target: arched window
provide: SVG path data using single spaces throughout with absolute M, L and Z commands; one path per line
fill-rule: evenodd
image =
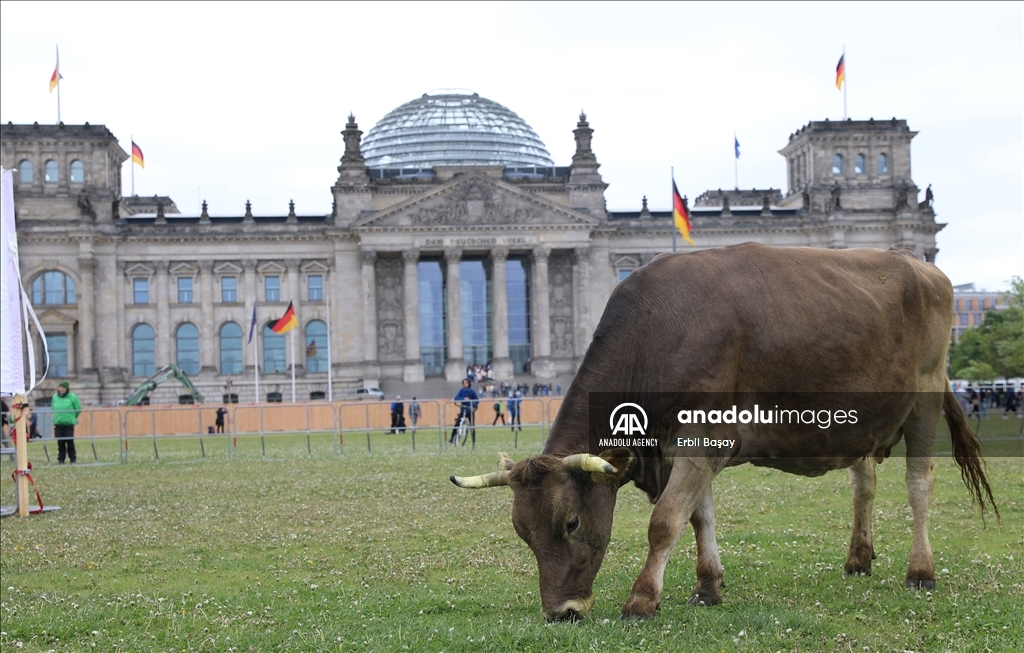
M 155 374 L 155 337 L 153 328 L 144 323 L 136 326 L 131 333 L 132 355 L 132 375 L 147 377 Z
M 285 336 L 276 333 L 271 329 L 271 325 L 267 324 L 263 330 L 263 373 L 285 372 L 287 368 L 285 341 Z
M 19 183 L 29 184 L 33 182 L 33 166 L 31 161 L 26 159 L 21 161 L 18 166 L 19 172 Z
M 75 284 L 73 279 L 62 272 L 50 270 L 38 275 L 32 282 L 32 304 L 75 305 Z
M 855 158 L 855 168 L 854 172 L 858 175 L 862 175 L 866 173 L 865 166 L 865 158 L 863 154 L 857 154 Z
M 57 162 L 54 160 L 49 160 L 45 162 L 44 169 L 44 180 L 49 183 L 55 183 L 59 181 L 59 175 Z
M 84 182 L 84 164 L 79 160 L 73 160 L 70 166 L 69 180 L 73 183 L 80 183 Z
M 887 154 L 883 153 L 880 153 L 877 158 L 877 173 L 880 175 L 889 173 L 889 163 Z
M 242 339 L 243 333 L 241 327 L 232 321 L 223 325 L 220 330 L 220 373 L 225 374 L 241 374 L 243 366 L 243 348 Z
M 306 329 L 306 371 L 311 372 L 327 372 L 329 364 L 327 353 L 327 328 L 325 322 L 315 320 L 310 322 Z
M 176 345 L 176 363 L 180 369 L 189 375 L 197 375 L 200 369 L 199 358 L 199 335 L 197 327 L 189 322 L 179 325 L 175 335 Z
M 844 170 L 843 165 L 844 162 L 841 154 L 834 154 L 832 161 L 832 175 L 842 175 Z

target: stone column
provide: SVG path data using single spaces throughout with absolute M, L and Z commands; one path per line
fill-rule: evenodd
M 407 383 L 418 383 L 424 381 L 424 371 L 420 353 L 419 315 L 418 298 L 418 269 L 419 251 L 415 249 L 409 249 L 402 252 L 404 263 L 404 299 L 403 303 L 405 328 L 405 361 L 403 371 L 403 380 Z
M 447 362 L 445 368 L 445 376 L 448 381 L 457 382 L 466 377 L 466 366 L 463 354 L 461 302 L 460 264 L 462 249 L 446 249 L 444 255 L 447 266 L 446 285 Z
M 551 251 L 546 247 L 538 247 L 533 250 L 533 260 L 532 291 L 531 296 L 533 323 L 532 335 L 533 347 L 533 358 L 531 362 L 531 372 L 537 379 L 549 379 L 554 378 L 554 367 L 550 357 L 551 347 L 551 334 L 549 300 L 548 259 Z
M 101 329 L 98 333 L 98 337 L 100 356 L 103 363 L 101 369 L 117 368 L 120 372 L 128 372 L 130 353 L 129 355 L 130 340 L 128 336 L 125 313 L 125 308 L 128 303 L 126 296 L 131 281 L 127 277 L 127 267 L 124 261 L 116 261 L 114 274 L 108 278 L 115 280 L 116 322 L 117 333 L 111 337 L 108 329 Z M 130 376 L 129 372 L 124 377 Z
M 366 385 L 379 386 L 380 370 L 378 362 L 377 323 L 376 316 L 376 290 L 375 267 L 377 256 L 376 250 L 360 250 L 362 293 L 364 366 L 363 381 Z
M 253 373 L 253 366 L 258 365 L 255 348 L 248 340 L 248 336 L 255 304 L 257 300 L 256 265 L 256 260 L 242 260 L 244 297 L 246 298 L 245 309 L 245 315 L 242 321 L 243 335 L 245 345 L 243 351 L 243 367 L 249 374 Z M 258 318 L 256 329 L 253 338 L 257 344 L 261 344 L 262 324 Z
M 589 247 L 574 249 L 574 265 L 573 276 L 576 283 L 576 302 L 574 306 L 575 344 L 575 357 L 574 366 L 577 370 L 591 341 L 591 326 L 589 304 L 590 306 L 589 295 L 591 287 L 590 270 L 590 258 L 591 252 Z
M 94 363 L 95 319 L 96 307 L 94 293 L 94 273 L 96 266 L 96 260 L 90 256 L 77 259 L 80 278 L 80 293 L 78 299 L 78 309 L 80 348 L 77 358 L 79 365 L 73 370 L 80 375 L 93 372 L 95 367 Z M 72 349 L 73 338 L 69 338 L 69 350 Z
M 156 271 L 155 288 L 157 316 L 155 327 L 156 337 L 155 349 L 156 353 L 155 367 L 158 369 L 175 361 L 172 357 L 171 350 L 172 328 L 169 311 L 169 294 L 168 271 L 169 265 L 167 261 L 159 261 L 155 263 Z
M 497 381 L 511 381 L 514 375 L 512 362 L 509 356 L 509 341 L 506 266 L 507 258 L 509 253 L 507 248 L 496 248 L 491 250 L 492 278 L 492 331 L 493 359 L 492 366 L 494 377 Z
M 213 261 L 205 260 L 199 262 L 200 274 L 200 301 L 202 317 L 200 336 L 200 374 L 215 374 L 220 370 L 216 358 L 216 347 L 217 335 L 215 331 L 215 326 L 213 306 L 214 302 Z M 248 333 L 243 325 L 243 338 L 247 338 Z

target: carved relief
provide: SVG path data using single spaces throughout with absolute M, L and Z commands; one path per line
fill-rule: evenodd
M 400 362 L 405 360 L 405 345 L 403 299 L 404 261 L 400 258 L 378 258 L 375 264 L 378 359 L 382 362 Z
M 453 188 L 448 192 L 425 202 L 418 208 L 407 214 L 414 224 L 435 225 L 445 224 L 482 225 L 538 223 L 543 215 L 540 210 L 526 199 L 516 197 L 479 179 L 472 179 Z
M 574 356 L 573 335 L 573 282 L 571 253 L 567 251 L 551 252 L 549 259 L 549 310 L 551 329 L 551 355 L 557 357 L 570 357 Z

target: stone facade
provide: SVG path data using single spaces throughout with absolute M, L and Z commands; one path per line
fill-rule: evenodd
M 360 149 L 361 133 L 352 115 L 342 133 L 345 145 L 329 215 L 263 214 L 251 207 L 232 217 L 194 216 L 178 215 L 170 198 L 122 198 L 121 167 L 128 157 L 105 126 L 6 125 L 2 129 L 2 165 L 15 169 L 15 196 L 23 277 L 64 372 L 86 404 L 119 402 L 147 376 L 139 355 L 157 367 L 189 357 L 179 333 L 199 331 L 195 384 L 212 402 L 231 392 L 244 401 L 255 401 L 254 366 L 260 365 L 260 395 L 291 395 L 291 369 L 265 365 L 268 341 L 261 332 L 293 303 L 300 324 L 284 356 L 295 354 L 298 400 L 328 393 L 328 372 L 311 370 L 310 352 L 328 350 L 334 398 L 388 378 L 417 383 L 425 378 L 425 292 L 419 264 L 429 260 L 443 272 L 444 376 L 455 382 L 465 374 L 462 319 L 474 309 L 464 303 L 463 262 L 478 261 L 487 278 L 488 345 L 497 379 L 515 379 L 511 338 L 505 264 L 520 260 L 528 274 L 528 375 L 542 380 L 577 369 L 613 287 L 632 271 L 673 247 L 673 219 L 663 211 L 608 212 L 590 125 L 582 114 L 575 129 L 576 151 L 570 166 L 529 169 L 494 166 L 449 166 L 414 175 L 367 167 Z M 813 122 L 792 135 L 780 153 L 787 159 L 789 191 L 707 191 L 691 209 L 695 247 L 680 248 L 686 253 L 754 240 L 778 246 L 857 247 L 909 246 L 925 259 L 934 260 L 936 224 L 929 194 L 921 203 L 910 175 L 910 133 L 905 121 Z M 174 403 L 181 391 L 166 384 L 155 392 L 153 402 Z M 314 323 L 328 325 L 324 341 L 308 349 Z M 260 357 L 247 340 L 255 309 Z M 55 181 L 44 177 L 47 161 L 58 163 Z M 49 395 L 61 378 L 50 377 L 39 395 Z M 833 174 L 832 158 L 841 154 L 845 167 Z M 27 160 L 33 168 L 31 179 L 18 175 Z M 237 366 L 232 358 L 239 330 L 241 347 Z

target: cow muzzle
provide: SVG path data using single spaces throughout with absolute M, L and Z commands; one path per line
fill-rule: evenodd
M 565 602 L 556 609 L 551 611 L 543 611 L 544 616 L 549 622 L 560 621 L 569 621 L 574 622 L 582 619 L 586 617 L 594 606 L 595 599 L 592 594 L 584 599 L 573 599 Z

